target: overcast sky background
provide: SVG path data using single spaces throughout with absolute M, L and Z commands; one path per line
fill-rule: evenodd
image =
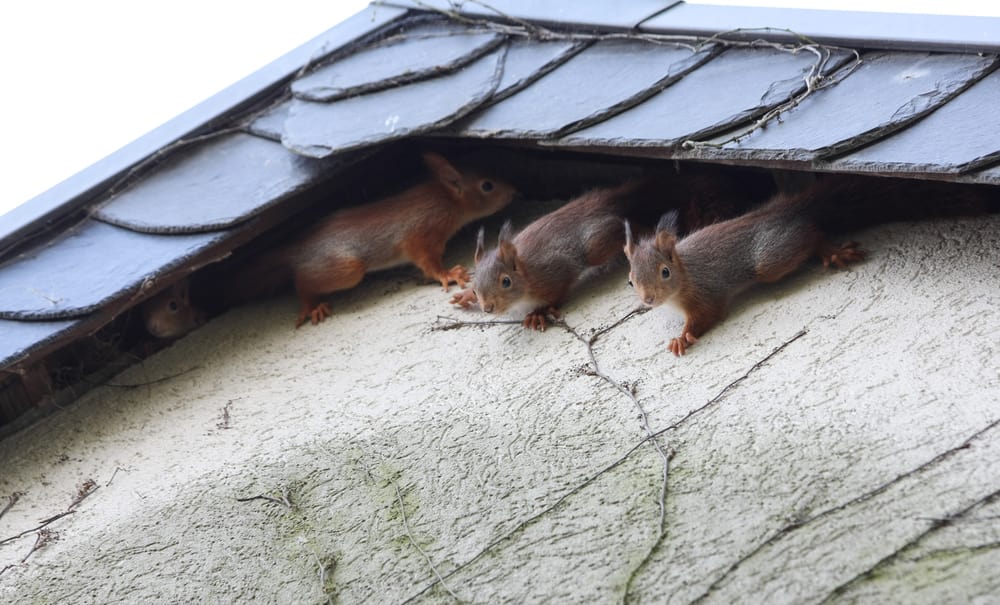
M 3 122 L 3 140 L 0 148 L 0 214 L 42 192 L 361 10 L 369 0 L 286 0 L 282 2 L 194 0 L 154 3 L 129 0 L 41 0 L 34 2 L 8 2 L 0 4 L 0 75 L 3 79 L 0 112 Z M 729 4 L 1000 16 L 1000 3 L 968 0 L 712 0 L 713 4 Z

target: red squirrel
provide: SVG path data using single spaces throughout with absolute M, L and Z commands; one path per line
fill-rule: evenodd
M 739 217 L 712 224 L 678 240 L 675 213 L 665 214 L 652 236 L 635 241 L 629 225 L 625 224 L 625 252 L 630 264 L 629 281 L 644 304 L 654 307 L 670 301 L 682 309 L 686 320 L 680 336 L 671 339 L 668 348 L 678 357 L 725 316 L 731 301 L 737 294 L 756 283 L 779 281 L 814 255 L 821 257 L 824 265 L 842 268 L 865 257 L 855 241 L 836 246 L 827 239 L 826 233 L 849 231 L 891 221 L 979 215 L 1000 210 L 1000 198 L 993 187 L 854 175 L 822 175 L 800 191 L 776 194 L 767 203 Z
M 141 308 L 142 318 L 147 331 L 152 335 L 158 338 L 167 339 L 178 338 L 205 322 L 205 314 L 191 304 L 188 280 L 184 279 L 175 283 L 142 303 Z
M 368 204 L 338 210 L 324 218 L 301 238 L 262 254 L 235 270 L 196 281 L 194 290 L 201 300 L 222 308 L 270 294 L 292 283 L 302 306 L 296 320 L 296 328 L 308 321 L 316 325 L 331 314 L 330 307 L 319 299 L 324 295 L 356 286 L 366 273 L 409 263 L 418 266 L 427 278 L 438 281 L 446 292 L 452 282 L 464 287 L 470 278 L 461 264 L 446 270 L 442 263 L 446 242 L 465 224 L 497 212 L 512 201 L 516 192 L 509 183 L 471 171 L 460 171 L 439 154 L 427 152 L 421 156 L 431 174 L 429 178 L 399 193 Z M 156 336 L 157 325 L 169 323 L 177 313 L 165 305 L 150 305 L 144 313 L 147 329 Z M 185 297 L 183 308 L 192 306 Z M 197 324 L 189 322 L 185 332 Z
M 844 230 L 901 218 L 919 218 L 918 198 L 936 194 L 947 195 L 960 203 L 949 205 L 959 212 L 981 210 L 982 193 L 972 189 L 946 189 L 940 184 L 918 184 L 883 178 L 846 175 L 821 178 L 797 193 L 778 193 L 762 206 L 738 217 L 709 225 L 678 240 L 675 213 L 665 213 L 652 236 L 635 241 L 629 225 L 625 225 L 625 252 L 630 264 L 629 280 L 643 304 L 653 307 L 669 302 L 678 306 L 685 314 L 685 324 L 679 336 L 671 339 L 668 348 L 678 357 L 725 316 L 731 301 L 736 295 L 756 283 L 778 281 L 798 268 L 811 256 L 819 256 L 825 265 L 840 267 L 863 260 L 864 253 L 856 242 L 848 242 L 838 246 L 830 242 L 825 234 L 831 227 Z M 929 215 L 954 214 L 946 208 L 930 208 Z
M 451 302 L 466 308 L 476 301 L 486 314 L 526 311 L 523 323 L 525 328 L 545 331 L 547 313 L 558 317 L 558 306 L 563 303 L 571 288 L 590 271 L 599 269 L 619 256 L 623 240 L 621 225 L 626 213 L 641 197 L 644 182 L 634 181 L 612 188 L 600 188 L 587 191 L 555 211 L 540 217 L 514 236 L 509 220 L 501 229 L 497 248 L 486 252 L 483 229 L 479 232 L 475 254 L 475 273 L 472 287 L 455 295 Z

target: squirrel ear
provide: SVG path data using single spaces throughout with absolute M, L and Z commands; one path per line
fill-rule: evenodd
M 512 224 L 510 220 L 506 220 L 501 227 L 499 234 L 499 242 L 507 241 L 511 241 L 513 238 L 513 229 Z
M 516 248 L 513 243 L 507 240 L 501 240 L 498 250 L 498 255 L 501 262 L 506 265 L 509 265 L 512 271 L 517 272 L 520 264 Z
M 513 237 L 512 232 L 513 230 L 511 222 L 507 219 L 501 228 L 498 240 L 498 255 L 501 262 L 511 266 L 512 270 L 516 271 L 519 263 L 516 248 L 512 242 Z
M 477 267 L 479 265 L 485 253 L 485 230 L 483 226 L 478 230 L 476 246 L 474 257 L 474 262 Z
M 672 258 L 677 239 L 677 227 L 678 213 L 675 209 L 662 216 L 656 228 L 655 241 L 655 246 L 658 251 L 669 258 Z
M 678 226 L 679 214 L 677 210 L 671 210 L 661 216 L 656 228 L 657 236 L 662 232 L 668 232 L 676 238 L 678 230 Z
M 423 152 L 422 157 L 425 164 L 438 180 L 443 185 L 454 195 L 459 196 L 462 194 L 462 177 L 460 172 L 442 156 L 433 152 Z
M 635 245 L 631 228 L 629 221 L 624 219 L 625 240 L 624 251 L 626 256 L 630 261 L 635 250 Z

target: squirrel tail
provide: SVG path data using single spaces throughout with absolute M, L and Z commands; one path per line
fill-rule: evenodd
M 634 226 L 641 230 L 651 230 L 666 212 L 677 211 L 677 235 L 682 236 L 714 223 L 741 215 L 762 203 L 775 193 L 775 182 L 771 175 L 764 171 L 706 164 L 689 164 L 671 169 L 659 169 L 622 186 L 623 211 Z
M 828 174 L 819 176 L 813 184 L 790 198 L 796 199 L 826 233 L 838 233 L 856 230 L 884 223 L 982 215 L 1000 211 L 1000 194 L 994 186 L 959 184 L 936 181 L 853 175 Z

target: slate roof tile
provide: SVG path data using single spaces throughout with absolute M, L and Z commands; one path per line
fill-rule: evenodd
M 49 344 L 57 342 L 67 334 L 75 331 L 74 329 L 80 322 L 76 320 L 36 321 L 20 321 L 0 319 L 0 368 L 4 368 L 18 361 L 32 351 L 44 347 Z
M 484 29 L 472 28 L 450 21 L 433 21 L 408 28 L 370 47 L 322 67 L 296 80 L 291 87 L 292 93 L 298 98 L 311 101 L 325 102 L 393 87 L 455 71 L 494 49 L 505 40 L 501 34 Z
M 832 169 L 855 171 L 897 171 L 931 173 L 956 173 L 968 171 L 1000 161 L 1000 110 L 985 110 L 1000 103 L 1000 71 L 994 71 L 961 94 L 906 130 L 834 161 L 830 165 Z
M 384 6 L 367 8 L 194 107 L 29 201 L 0 216 L 0 253 L 63 217 L 88 205 L 109 186 L 134 166 L 179 140 L 205 131 L 273 89 L 276 84 L 290 77 L 318 58 L 317 53 L 350 52 L 350 47 L 384 26 L 390 26 L 408 13 L 404 10 Z
M 512 40 L 503 67 L 503 74 L 497 89 L 492 98 L 491 102 L 498 102 L 518 92 L 558 67 L 586 48 L 587 43 L 578 41 L 562 40 L 536 40 L 522 37 Z
M 815 69 L 818 75 L 824 75 L 840 67 L 853 58 L 853 54 L 842 50 L 835 50 L 822 57 L 808 51 L 790 52 L 768 47 L 731 48 L 671 86 L 628 111 L 564 137 L 555 143 L 576 146 L 586 145 L 633 147 L 652 146 L 666 148 L 678 146 L 688 139 L 700 139 L 749 121 L 805 90 L 806 80 Z
M 819 90 L 782 114 L 781 119 L 733 140 L 727 132 L 711 142 L 716 146 L 701 147 L 680 157 L 768 160 L 789 160 L 807 162 L 855 148 L 886 136 L 912 123 L 957 95 L 995 67 L 996 57 L 971 54 L 949 54 L 876 52 L 864 55 L 862 63 L 835 85 Z
M 131 292 L 137 292 L 144 282 L 178 267 L 224 236 L 226 232 L 178 235 L 152 235 L 138 233 L 93 220 L 87 220 L 61 234 L 58 239 L 45 243 L 21 254 L 0 266 L 0 318 L 34 320 L 64 319 L 78 317 L 94 312 L 110 301 Z
M 622 40 L 612 39 L 593 44 L 526 88 L 503 101 L 474 114 L 451 130 L 455 134 L 484 138 L 518 138 L 541 139 L 555 137 L 602 120 L 639 103 L 710 59 L 717 49 L 713 44 L 697 50 L 677 44 L 663 44 L 638 40 Z
M 102 204 L 94 211 L 94 215 L 103 221 L 147 233 L 191 233 L 225 229 L 247 220 L 286 198 L 314 186 L 331 173 L 334 162 L 314 160 L 294 154 L 278 143 L 247 134 L 234 133 L 201 142 L 173 155 L 150 174 Z
M 640 29 L 644 31 L 679 33 L 706 36 L 727 32 L 726 38 L 753 39 L 765 37 L 770 40 L 798 42 L 804 39 L 827 44 L 861 48 L 924 50 L 956 50 L 962 52 L 1000 52 L 1000 18 L 824 10 L 756 7 L 682 3 L 642 23 Z
M 442 128 L 462 117 L 489 99 L 497 88 L 502 77 L 506 44 L 456 72 L 377 92 L 338 100 L 330 103 L 320 103 L 295 99 L 291 106 L 284 127 L 283 144 L 298 153 L 317 158 L 390 141 Z
M 630 29 L 662 11 L 680 3 L 675 0 L 630 0 L 626 2 L 563 0 L 500 0 L 455 2 L 455 0 L 376 0 L 373 5 L 402 7 L 425 11 L 456 12 L 467 16 L 560 25 L 572 24 L 578 27 L 608 29 Z

